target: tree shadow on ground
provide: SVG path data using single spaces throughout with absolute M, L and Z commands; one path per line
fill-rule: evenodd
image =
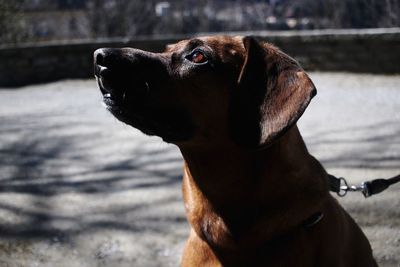
M 128 139 L 103 135 L 104 125 L 97 128 L 83 123 L 71 126 L 66 122 L 36 125 L 31 123 L 31 127 L 25 127 L 22 120 L 1 130 L 4 138 L 1 142 L 0 156 L 0 236 L 7 239 L 44 239 L 55 235 L 71 238 L 83 231 L 87 233 L 104 229 L 138 232 L 142 230 L 158 232 L 168 231 L 156 224 L 161 220 L 165 223 L 185 223 L 183 214 L 159 217 L 145 211 L 154 208 L 167 206 L 181 201 L 179 195 L 166 194 L 162 197 L 156 197 L 145 200 L 135 199 L 127 205 L 122 201 L 117 200 L 109 207 L 101 203 L 101 199 L 114 194 L 129 193 L 150 188 L 176 191 L 180 184 L 182 159 L 175 149 L 168 146 L 159 146 L 154 140 L 139 137 L 140 141 L 123 144 L 122 156 L 117 157 L 109 152 L 118 154 L 119 147 L 108 148 L 111 139 L 116 143 L 125 143 Z M 54 201 L 68 194 L 81 197 L 83 207 L 94 198 L 96 202 L 93 208 L 86 208 L 82 212 L 77 209 L 71 213 L 60 211 Z M 29 199 L 25 201 L 12 201 L 13 198 Z M 8 216 L 16 219 L 10 221 L 1 219 Z M 67 224 L 67 228 L 57 226 Z M 66 202 L 65 206 L 72 204 Z
M 304 135 L 307 144 L 311 152 L 317 154 L 324 154 L 319 159 L 326 168 L 349 168 L 360 169 L 364 168 L 371 169 L 380 169 L 391 170 L 400 172 L 400 123 L 397 121 L 386 121 L 379 124 L 374 124 L 362 126 L 348 127 L 340 129 L 333 129 L 325 130 Z M 319 153 L 322 150 L 330 152 Z

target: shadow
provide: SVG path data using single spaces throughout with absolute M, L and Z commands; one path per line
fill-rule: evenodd
M 147 233 L 167 233 L 166 227 L 160 227 L 160 224 L 170 224 L 176 226 L 176 224 L 186 224 L 186 219 L 182 216 L 165 216 L 161 217 L 153 216 L 142 216 L 144 215 L 135 216 L 135 220 L 129 221 L 119 219 L 129 213 L 133 213 L 151 208 L 155 206 L 164 206 L 170 202 L 180 201 L 180 198 L 168 198 L 146 204 L 141 203 L 133 204 L 128 208 L 120 208 L 103 211 L 94 211 L 74 216 L 61 216 L 49 213 L 22 209 L 13 205 L 0 204 L 0 209 L 15 213 L 26 218 L 24 222 L 10 225 L 0 224 L 0 234 L 2 239 L 20 240 L 29 239 L 44 239 L 53 238 L 54 236 L 61 237 L 65 240 L 75 238 L 73 237 L 83 233 L 87 234 L 108 229 L 112 229 L 120 231 L 138 232 L 142 232 L 145 227 Z M 60 229 L 53 224 L 58 221 L 66 222 L 73 226 L 66 229 Z M 97 215 L 102 215 L 102 219 L 93 220 Z
M 386 121 L 381 123 L 355 127 L 349 127 L 338 129 L 332 129 L 314 132 L 308 135 L 304 133 L 304 138 L 311 153 L 315 155 L 323 164 L 326 168 L 381 169 L 391 169 L 400 172 L 400 136 L 400 123 L 396 121 Z
M 160 144 L 160 140 L 149 138 L 130 129 L 128 134 L 109 131 L 110 124 L 99 121 L 98 125 L 84 118 L 71 124 L 71 118 L 61 120 L 51 112 L 25 116 L 15 116 L 11 118 L 0 117 L 0 202 L 0 239 L 16 240 L 35 239 L 47 239 L 61 236 L 66 243 L 82 233 L 96 232 L 105 229 L 112 229 L 120 231 L 168 233 L 168 224 L 187 224 L 181 208 L 180 213 L 163 214 L 155 215 L 151 210 L 164 209 L 171 209 L 171 205 L 181 205 L 180 189 L 182 162 L 181 156 L 174 147 Z M 137 190 L 141 195 L 145 191 L 156 192 L 145 200 L 135 196 Z M 133 197 L 127 204 L 125 199 L 111 197 L 123 194 Z M 10 224 L 1 219 L 6 215 L 17 219 Z M 73 202 L 58 203 L 58 199 L 65 199 L 73 198 Z M 82 206 L 82 210 L 78 207 L 70 211 L 68 205 L 72 204 Z M 156 194 L 159 190 L 167 192 L 160 196 Z

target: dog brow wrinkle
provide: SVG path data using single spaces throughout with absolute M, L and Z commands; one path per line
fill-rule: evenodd
M 199 39 L 193 39 L 189 41 L 187 45 L 187 49 L 190 50 L 191 50 L 195 48 L 204 44 L 205 43 L 201 40 Z

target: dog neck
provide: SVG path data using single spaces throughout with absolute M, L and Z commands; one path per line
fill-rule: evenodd
M 183 193 L 188 220 L 199 237 L 215 247 L 232 248 L 260 243 L 291 227 L 305 219 L 318 209 L 320 201 L 327 194 L 326 183 L 323 179 L 325 172 L 316 160 L 310 156 L 296 126 L 294 126 L 283 136 L 272 145 L 265 149 L 257 151 L 251 151 L 237 146 L 225 147 L 180 147 L 185 163 L 183 185 Z

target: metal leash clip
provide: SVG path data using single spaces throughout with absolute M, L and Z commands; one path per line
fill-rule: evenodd
M 366 198 L 379 193 L 385 190 L 390 186 L 396 183 L 400 182 L 400 175 L 395 176 L 391 178 L 385 179 L 377 179 L 369 181 L 364 182 L 359 185 L 351 185 L 349 186 L 345 178 L 342 177 L 338 178 L 332 175 L 328 174 L 328 180 L 330 191 L 335 192 L 340 197 L 345 197 L 348 191 L 355 192 L 362 192 L 365 198 Z
M 365 197 L 369 196 L 368 188 L 364 182 L 359 185 L 351 185 L 349 186 L 346 180 L 342 177 L 341 177 L 339 178 L 338 178 L 340 182 L 340 189 L 337 193 L 338 196 L 342 197 L 346 196 L 346 195 L 348 191 L 353 192 L 362 192 Z

